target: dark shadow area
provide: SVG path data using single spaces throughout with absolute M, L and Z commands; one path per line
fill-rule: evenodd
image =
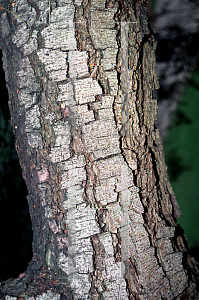
M 10 123 L 10 115 L 8 105 L 8 94 L 5 82 L 4 72 L 2 66 L 2 53 L 0 50 L 0 88 L 1 92 L 0 105 L 0 234 L 1 238 L 0 257 L 0 282 L 11 277 L 15 278 L 22 272 L 26 270 L 28 263 L 32 257 L 32 232 L 28 204 L 26 198 L 28 192 L 24 181 L 22 177 L 21 166 L 20 168 L 18 157 L 15 148 L 15 142 L 11 124 Z
M 195 248 L 190 248 L 190 255 L 194 257 L 198 263 L 199 261 L 199 247 L 193 247 Z
M 190 33 L 190 32 L 184 30 L 176 25 L 172 25 L 174 26 L 169 26 L 164 30 L 168 33 L 163 37 L 159 34 L 155 34 L 155 38 L 158 42 L 156 52 L 156 57 L 157 63 L 163 63 L 168 62 L 168 65 L 171 70 L 170 76 L 173 76 L 173 81 L 169 80 L 167 82 L 166 78 L 165 68 L 158 77 L 161 88 L 157 91 L 158 95 L 158 100 L 160 103 L 163 99 L 168 98 L 172 99 L 174 93 L 180 91 L 185 81 L 181 82 L 182 78 L 180 74 L 188 74 L 192 71 L 194 66 L 195 66 L 194 62 L 199 52 L 199 45 L 198 38 L 199 26 L 197 32 Z M 198 83 L 197 86 L 198 89 Z
M 190 118 L 188 118 L 184 112 L 179 109 L 178 109 L 176 113 L 176 117 L 174 122 L 173 124 L 174 126 L 178 126 L 182 124 L 191 124 L 191 122 L 192 122 Z
M 177 151 L 174 148 L 170 150 L 167 155 L 166 164 L 168 168 L 168 172 L 169 178 L 171 181 L 175 181 L 183 172 L 187 171 L 191 171 L 191 170 L 190 166 L 185 163 L 184 164 L 183 157 L 180 156 Z

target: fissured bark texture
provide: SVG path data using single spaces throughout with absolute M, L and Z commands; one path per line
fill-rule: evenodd
M 157 100 L 153 98 L 153 90 L 158 87 L 155 63 L 155 55 L 156 43 L 148 24 L 147 1 L 75 0 L 18 0 L 14 2 L 4 0 L 4 7 L 12 12 L 1 11 L 1 45 L 3 53 L 3 63 L 10 100 L 9 105 L 13 129 L 16 139 L 16 147 L 25 181 L 29 192 L 27 199 L 29 204 L 33 231 L 33 257 L 26 272 L 14 280 L 8 280 L 0 284 L 1 298 L 8 300 L 23 299 L 31 300 L 54 299 L 121 299 L 152 300 L 171 299 L 199 299 L 197 290 L 198 280 L 198 270 L 196 261 L 190 256 L 186 238 L 175 220 L 182 215 L 168 178 L 162 146 L 158 130 L 153 126 L 157 113 Z

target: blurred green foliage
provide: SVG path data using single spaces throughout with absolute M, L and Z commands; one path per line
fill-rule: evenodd
M 156 0 L 151 0 L 151 8 L 152 12 L 156 11 L 155 10 Z M 150 1 L 150 0 L 149 0 L 149 1 Z
M 199 183 L 199 137 L 198 139 L 199 132 L 199 59 L 194 71 L 187 85 L 181 98 L 176 112 L 165 140 L 164 145 L 165 158 L 168 169 L 169 177 L 182 212 L 183 217 L 178 219 L 178 223 L 183 228 L 188 239 L 189 247 L 199 247 Z M 198 252 L 198 259 L 199 257 L 199 250 Z

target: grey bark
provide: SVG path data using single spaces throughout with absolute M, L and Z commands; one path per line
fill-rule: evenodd
M 26 271 L 16 279 L 1 283 L 0 290 L 2 298 L 7 300 L 26 299 L 31 300 L 54 299 L 198 299 L 198 266 L 194 258 L 190 256 L 186 238 L 176 222 L 181 213 L 167 175 L 162 146 L 158 130 L 153 127 L 157 112 L 157 101 L 152 96 L 152 92 L 158 85 L 155 64 L 155 54 L 156 43 L 152 33 L 148 26 L 147 1 L 65 0 L 50 1 L 46 0 L 19 0 L 14 3 L 2 1 L 6 8 L 18 15 L 27 23 L 7 12 L 1 13 L 1 45 L 4 59 L 3 63 L 10 100 L 9 105 L 13 130 L 16 137 L 16 148 L 29 194 L 27 198 L 29 204 L 33 230 L 33 257 Z

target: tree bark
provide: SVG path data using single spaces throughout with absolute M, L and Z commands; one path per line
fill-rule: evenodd
M 147 9 L 147 1 L 109 0 L 17 0 L 16 2 L 2 1 L 2 6 L 15 14 L 1 11 L 1 46 L 3 53 L 3 63 L 10 100 L 9 105 L 13 129 L 16 139 L 16 147 L 23 175 L 29 193 L 27 197 L 33 227 L 33 257 L 26 271 L 17 278 L 8 280 L 0 285 L 1 298 L 6 300 L 25 299 L 31 300 L 54 299 L 199 299 L 198 286 L 198 264 L 189 254 L 188 244 L 182 230 L 175 222 L 182 215 L 168 178 L 159 131 L 153 126 L 157 113 L 157 103 L 152 94 L 154 89 L 158 87 L 155 62 L 155 53 L 156 43 L 148 24 Z

